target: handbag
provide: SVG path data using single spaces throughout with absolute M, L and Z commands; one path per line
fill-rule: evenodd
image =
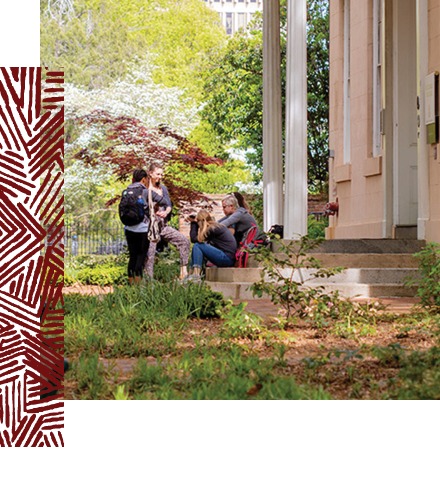
M 161 240 L 160 230 L 160 226 L 155 212 L 153 203 L 152 198 L 151 188 L 148 189 L 149 203 L 149 226 L 148 230 L 147 237 L 150 242 L 157 243 Z

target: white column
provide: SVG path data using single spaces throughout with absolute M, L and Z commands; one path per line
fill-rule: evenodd
M 286 141 L 285 164 L 285 187 L 284 238 L 293 238 L 298 235 L 307 235 L 307 195 L 308 191 L 307 184 L 307 73 L 306 18 L 306 0 L 288 0 L 287 50 L 286 109 Z
M 273 224 L 283 224 L 283 176 L 282 153 L 282 123 L 281 90 L 281 66 L 280 43 L 280 5 L 279 0 L 265 0 L 263 10 L 263 190 L 264 228 L 266 232 Z
M 427 144 L 427 135 L 425 123 L 425 78 L 428 73 L 428 52 L 429 48 L 428 41 L 428 0 L 417 0 L 417 17 L 418 21 L 417 25 L 418 47 L 418 92 L 420 107 L 419 113 L 420 117 L 420 127 L 419 125 L 420 136 L 418 140 L 418 227 L 417 231 L 418 235 L 418 239 L 426 239 L 426 224 L 429 220 L 430 216 L 429 192 L 429 147 Z

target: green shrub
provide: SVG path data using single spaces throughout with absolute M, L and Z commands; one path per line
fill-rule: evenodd
M 111 255 L 100 256 L 96 255 L 84 256 L 73 257 L 68 260 L 65 265 L 64 283 L 67 286 L 77 283 L 84 285 L 105 285 L 120 284 L 127 281 L 127 264 L 128 260 L 126 255 L 115 256 Z
M 274 367 L 277 362 L 272 359 L 261 359 L 254 355 L 245 355 L 240 347 L 235 344 L 219 347 L 205 348 L 203 353 L 197 350 L 184 352 L 181 359 L 164 364 L 152 365 L 141 359 L 135 371 L 135 375 L 129 382 L 130 391 L 136 398 L 214 400 L 243 399 L 318 399 L 331 397 L 321 391 L 296 385 L 293 377 L 283 378 L 275 373 Z
M 436 346 L 426 351 L 416 351 L 412 353 L 404 359 L 402 367 L 399 373 L 401 384 L 393 396 L 400 399 L 440 400 L 440 347 Z
M 328 325 L 328 318 L 336 315 L 337 306 L 339 298 L 337 292 L 331 295 L 324 293 L 324 287 L 318 284 L 308 285 L 302 274 L 297 276 L 298 272 L 310 272 L 310 277 L 314 279 L 319 278 L 327 278 L 342 271 L 344 268 L 322 268 L 320 262 L 306 254 L 321 243 L 323 239 L 311 239 L 304 235 L 298 240 L 285 243 L 276 238 L 272 239 L 278 250 L 274 253 L 268 249 L 259 249 L 251 252 L 255 259 L 263 265 L 260 281 L 253 284 L 250 288 L 254 296 L 261 297 L 263 293 L 267 294 L 273 303 L 281 305 L 284 310 L 287 321 L 296 317 L 305 319 L 313 324 L 319 331 Z M 291 272 L 287 276 L 286 272 Z
M 425 307 L 435 310 L 440 310 L 440 245 L 432 242 L 428 244 L 413 256 L 419 260 L 419 266 L 418 270 L 421 278 L 407 278 L 405 282 L 406 286 L 417 286 L 417 294 L 420 298 L 420 304 Z
M 398 367 L 400 366 L 405 354 L 405 350 L 398 343 L 394 343 L 384 347 L 380 347 L 376 346 L 371 348 L 371 354 L 377 358 L 382 365 L 392 367 Z
M 325 230 L 329 225 L 329 221 L 328 217 L 323 217 L 318 219 L 313 215 L 309 215 L 307 218 L 307 236 L 312 239 L 318 239 L 320 238 L 325 239 Z
M 113 293 L 101 296 L 82 296 L 78 294 L 65 295 L 65 346 L 66 354 L 73 354 L 83 351 L 112 357 L 119 356 L 131 356 L 164 354 L 174 352 L 178 333 L 186 324 L 189 318 L 211 318 L 220 316 L 226 304 L 221 294 L 214 292 L 207 286 L 194 284 L 182 285 L 178 282 L 163 284 L 159 282 L 150 282 L 141 286 L 115 286 Z M 156 330 L 163 333 L 154 339 L 149 335 Z

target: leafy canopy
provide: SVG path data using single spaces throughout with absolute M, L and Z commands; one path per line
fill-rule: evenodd
M 263 52 L 262 15 L 258 13 L 247 32 L 238 33 L 229 40 L 226 50 L 213 59 L 205 73 L 205 99 L 207 103 L 202 115 L 212 126 L 222 140 L 247 151 L 247 158 L 259 168 L 261 174 L 262 160 Z M 329 13 L 328 0 L 308 0 L 307 46 L 308 100 L 308 145 L 309 187 L 320 190 L 327 181 L 329 79 Z M 285 110 L 286 56 L 286 25 L 287 19 L 286 0 L 281 0 L 281 54 L 283 119 Z
M 197 74 L 207 59 L 225 46 L 226 35 L 220 24 L 218 14 L 210 9 L 201 0 L 132 0 L 128 1 L 108 0 L 41 0 L 40 16 L 41 20 L 40 47 L 42 64 L 52 69 L 64 69 L 66 81 L 92 89 L 105 87 L 113 80 L 123 77 L 127 72 L 127 64 L 137 60 L 142 61 L 146 52 L 158 68 L 154 71 L 154 81 L 169 87 L 184 87 L 192 97 L 200 97 L 202 85 Z

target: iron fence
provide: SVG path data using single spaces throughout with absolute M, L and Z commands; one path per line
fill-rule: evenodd
M 73 222 L 65 222 L 64 234 L 65 256 L 91 255 L 98 255 L 119 254 L 125 249 L 126 243 L 123 225 L 119 221 L 115 221 L 95 226 L 87 226 Z

